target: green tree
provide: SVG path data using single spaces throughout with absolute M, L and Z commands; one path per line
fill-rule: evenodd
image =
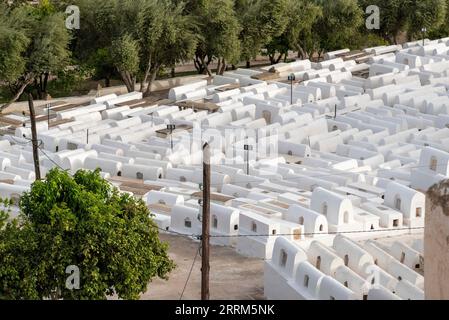
M 443 21 L 439 27 L 429 30 L 429 36 L 434 39 L 443 38 L 447 37 L 449 34 L 449 0 L 445 0 L 446 12 L 445 16 L 443 20 Z
M 58 8 L 62 9 L 71 4 L 77 5 L 80 9 L 80 29 L 73 31 L 73 37 L 69 47 L 73 53 L 73 57 L 77 64 L 81 65 L 86 69 L 91 70 L 94 79 L 105 80 L 105 85 L 109 86 L 112 78 L 119 78 L 120 76 L 113 62 L 111 54 L 111 46 L 112 42 L 120 37 L 121 33 L 121 27 L 117 21 L 117 17 L 121 14 L 118 9 L 116 0 L 69 0 L 65 1 L 58 1 Z
M 446 0 L 424 0 L 420 1 L 412 0 L 359 0 L 362 7 L 365 8 L 370 5 L 377 5 L 380 9 L 380 30 L 375 32 L 392 43 L 398 44 L 401 33 L 405 33 L 409 40 L 422 36 L 421 31 L 424 26 L 429 32 L 433 32 L 443 24 L 446 16 L 447 6 Z
M 114 64 L 121 76 L 129 92 L 135 91 L 135 86 L 137 78 L 139 69 L 140 60 L 139 59 L 139 53 L 138 42 L 129 35 L 125 33 L 125 35 L 112 42 L 111 49 L 111 55 Z
M 15 82 L 25 71 L 26 62 L 23 56 L 24 55 L 30 41 L 23 31 L 15 28 L 12 22 L 13 17 L 10 14 L 10 10 L 4 5 L 0 5 L 0 80 L 9 83 Z
M 185 3 L 176 4 L 169 1 L 153 1 L 146 4 L 138 16 L 138 32 L 137 36 L 141 47 L 141 69 L 143 76 L 141 90 L 145 91 L 145 95 L 150 94 L 152 84 L 162 67 L 172 67 L 179 63 L 188 61 L 193 58 L 197 43 L 196 29 L 197 25 L 190 15 L 185 14 Z M 146 90 L 142 85 L 146 83 Z
M 49 172 L 45 181 L 37 181 L 32 186 L 31 191 L 22 196 L 20 206 L 22 213 L 20 219 L 10 222 L 0 230 L 0 297 L 8 299 L 103 299 L 113 294 L 125 299 L 137 299 L 139 295 L 147 290 L 148 283 L 155 277 L 165 278 L 174 267 L 174 263 L 168 257 L 166 244 L 160 242 L 157 229 L 144 202 L 128 195 L 121 194 L 106 181 L 101 178 L 99 172 L 78 171 L 72 178 L 67 172 L 54 169 Z M 71 290 L 66 287 L 66 267 L 76 265 L 80 272 L 80 289 Z
M 70 59 L 70 54 L 68 47 L 70 36 L 65 26 L 65 19 L 63 14 L 54 11 L 50 3 L 45 1 L 38 6 L 24 5 L 11 9 L 2 10 L 4 19 L 0 23 L 0 36 L 6 39 L 12 46 L 0 44 L 2 69 L 0 76 L 0 81 L 4 82 L 12 89 L 14 96 L 10 103 L 0 107 L 0 111 L 19 98 L 28 86 L 32 85 L 40 98 L 45 98 L 49 76 L 62 70 L 66 67 Z M 11 72 L 10 66 L 13 61 L 19 67 L 15 72 Z
M 298 51 L 301 58 L 307 58 L 308 56 L 307 52 L 303 49 L 303 45 L 302 41 L 310 37 L 313 31 L 313 26 L 321 16 L 322 12 L 321 7 L 309 0 L 288 0 L 286 13 L 283 18 L 286 22 L 286 26 L 284 32 L 278 36 L 274 37 L 271 42 L 267 46 L 267 51 L 272 64 L 277 63 L 283 58 L 286 60 L 288 56 L 288 51 L 291 50 Z M 280 55 L 276 58 L 277 52 Z
M 446 18 L 447 12 L 447 5 L 446 0 L 428 0 L 424 1 L 416 1 L 412 2 L 412 8 L 409 10 L 411 14 L 407 32 L 409 40 L 413 40 L 418 38 L 422 38 L 422 28 L 426 28 L 428 32 L 432 33 L 434 30 L 438 30 L 444 23 Z M 448 35 L 447 33 L 445 37 Z
M 318 48 L 318 55 L 321 56 L 324 52 L 344 48 L 350 46 L 352 38 L 358 34 L 360 26 L 364 23 L 364 13 L 359 6 L 357 0 L 336 0 L 332 1 L 322 0 L 316 0 L 316 2 L 322 9 L 322 16 L 317 20 L 312 29 L 314 34 L 310 42 L 312 46 Z
M 239 36 L 241 28 L 234 9 L 234 0 L 204 0 L 199 2 L 194 12 L 199 22 L 199 40 L 195 55 L 195 66 L 200 74 L 206 72 L 210 75 L 213 75 L 209 67 L 210 63 L 215 60 L 218 62 L 217 70 L 217 74 L 222 74 L 226 69 L 228 62 L 233 64 L 238 62 L 240 57 L 240 45 Z
M 241 30 L 239 37 L 241 44 L 241 59 L 247 62 L 247 67 L 250 67 L 250 60 L 256 57 L 266 45 L 272 41 L 274 37 L 279 37 L 285 30 L 289 20 L 289 0 L 237 0 L 235 4 L 236 12 L 241 26 Z

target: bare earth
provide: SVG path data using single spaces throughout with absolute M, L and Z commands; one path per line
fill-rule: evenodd
M 263 294 L 263 260 L 244 257 L 239 255 L 233 248 L 217 246 L 211 246 L 210 273 L 210 298 L 216 300 L 259 300 L 264 299 Z M 170 247 L 169 251 L 170 257 L 174 260 L 177 265 L 176 269 L 170 274 L 170 279 L 166 281 L 158 279 L 149 284 L 149 291 L 141 296 L 141 300 L 179 300 L 191 267 L 195 254 L 199 247 L 199 242 L 194 241 L 184 237 L 161 234 L 160 237 L 162 241 L 169 243 Z M 182 299 L 185 300 L 199 300 L 201 296 L 201 258 L 198 254 L 193 270 Z

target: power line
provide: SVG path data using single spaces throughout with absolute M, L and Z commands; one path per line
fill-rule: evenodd
M 199 245 L 195 255 L 187 278 L 180 296 L 180 299 L 178 300 L 182 300 L 183 296 L 190 278 L 195 264 L 197 258 L 200 252 L 201 248 L 201 242 L 200 245 Z
M 403 231 L 418 230 L 423 230 L 425 227 L 411 227 L 407 228 L 402 228 L 379 229 L 369 230 L 357 230 L 334 232 L 329 231 L 327 232 L 313 232 L 297 234 L 297 233 L 272 234 L 247 234 L 225 235 L 210 235 L 209 238 L 228 238 L 251 237 L 267 237 L 290 236 L 295 236 L 302 235 L 306 236 L 319 235 L 330 235 L 347 234 L 364 233 L 387 232 Z M 159 229 L 172 234 L 188 237 L 200 238 L 201 235 L 190 234 L 186 234 L 168 230 L 163 230 L 165 229 L 157 228 Z
M 178 232 L 171 230 L 164 229 L 157 226 L 156 228 L 159 230 L 164 231 L 162 232 L 169 233 L 175 235 L 191 238 L 197 238 L 195 239 L 199 240 L 201 239 L 201 235 L 191 234 L 186 234 Z
M 43 153 L 46 158 L 60 169 L 63 171 L 67 171 L 63 168 L 49 156 L 48 155 L 41 147 L 37 148 Z

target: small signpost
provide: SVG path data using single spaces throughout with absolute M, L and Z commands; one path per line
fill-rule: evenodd
M 288 76 L 288 80 L 290 81 L 291 87 L 291 106 L 293 103 L 293 83 L 296 79 L 295 75 L 296 74 L 292 73 Z
M 246 167 L 247 175 L 249 175 L 249 151 L 252 151 L 252 146 L 247 144 L 244 145 L 244 149 L 246 152 Z
M 171 131 L 170 132 L 170 141 L 171 149 L 173 152 L 173 141 L 172 134 L 175 129 L 176 129 L 176 125 L 174 124 L 168 124 L 167 126 L 167 130 Z

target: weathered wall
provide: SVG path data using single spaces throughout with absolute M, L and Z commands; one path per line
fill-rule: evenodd
M 430 190 L 428 194 L 426 208 L 425 234 L 424 253 L 425 261 L 424 265 L 425 283 L 425 295 L 426 299 L 440 299 L 449 300 L 449 206 L 448 195 L 442 196 L 442 190 L 449 191 L 449 180 L 440 185 L 440 189 L 435 187 Z

